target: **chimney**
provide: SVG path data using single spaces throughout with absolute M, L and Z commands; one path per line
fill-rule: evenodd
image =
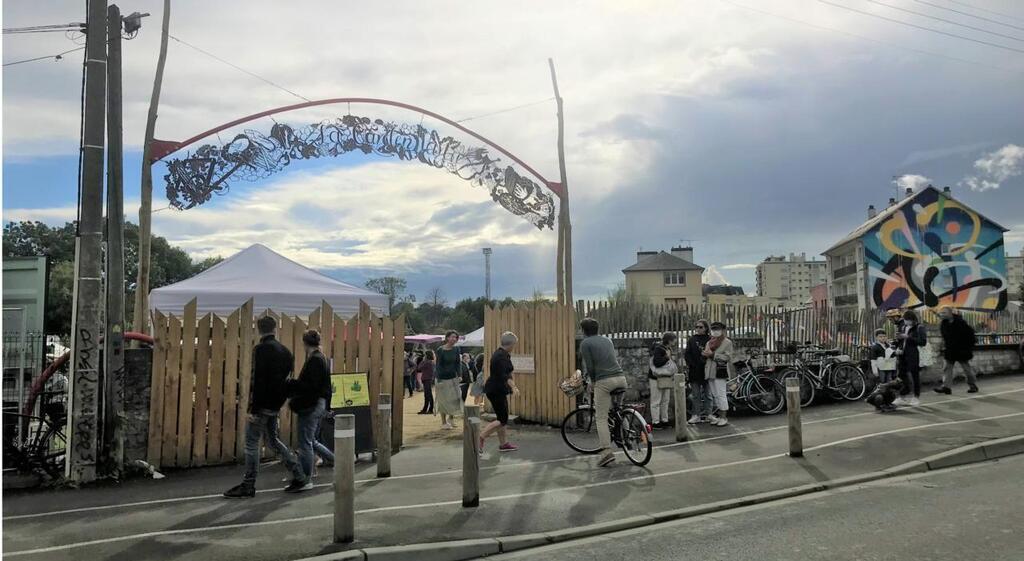
M 868 217 L 869 219 L 873 218 L 877 216 L 877 212 L 874 206 L 875 205 L 869 205 L 867 212 L 868 213 Z
M 950 186 L 945 186 L 943 189 L 943 195 L 948 198 L 951 198 L 951 190 Z
M 680 258 L 692 263 L 694 262 L 693 257 L 693 248 L 689 246 L 684 247 L 680 246 L 671 248 L 671 253 L 672 255 Z
M 905 193 L 905 198 L 911 198 L 913 195 L 913 189 L 909 187 L 907 187 Z
M 649 257 L 657 255 L 659 253 L 656 251 L 638 251 L 636 255 L 637 255 L 637 263 L 641 262 Z
M 897 202 L 895 198 L 891 197 L 890 199 L 889 197 L 888 207 L 890 207 L 894 206 Z

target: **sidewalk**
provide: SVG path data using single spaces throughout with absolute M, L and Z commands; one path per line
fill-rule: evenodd
M 804 411 L 805 459 L 788 458 L 785 417 L 735 416 L 729 428 L 699 426 L 691 443 L 674 443 L 671 431 L 656 431 L 653 461 L 644 469 L 621 463 L 612 469 L 595 469 L 595 458 L 572 455 L 556 429 L 524 428 L 513 431 L 521 451 L 498 455 L 493 439 L 481 461 L 481 506 L 475 509 L 461 508 L 461 442 L 443 441 L 409 447 L 393 458 L 392 479 L 375 480 L 373 464 L 357 465 L 356 548 L 488 537 L 557 530 L 740 497 L 884 469 L 967 444 L 1024 433 L 1024 377 L 983 379 L 982 394 L 968 396 L 961 385 L 953 396 L 924 395 L 922 407 L 879 415 L 862 402 L 816 406 Z M 242 468 L 235 466 L 172 473 L 162 481 L 138 480 L 114 487 L 4 496 L 4 557 L 35 559 L 128 559 L 250 560 L 293 559 L 343 549 L 332 545 L 332 498 L 328 470 L 321 473 L 316 491 L 296 496 L 280 493 L 285 470 L 276 464 L 261 471 L 257 498 L 246 501 L 226 501 L 217 495 L 238 481 Z

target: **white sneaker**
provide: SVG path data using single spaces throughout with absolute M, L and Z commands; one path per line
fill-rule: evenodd
M 698 415 L 692 415 L 688 421 L 688 424 L 700 424 L 702 421 L 701 417 Z
M 893 402 L 892 405 L 897 407 L 902 406 L 906 406 L 910 403 L 906 400 L 901 397 L 897 397 Z
M 921 404 L 919 398 L 915 397 L 911 398 L 910 397 L 909 403 L 908 401 L 909 406 L 914 407 L 920 406 Z
M 720 420 L 719 417 L 716 416 L 712 414 L 708 416 L 706 422 L 711 425 L 716 426 L 717 426 Z
M 451 430 L 454 428 L 453 425 L 452 425 L 448 423 L 445 423 L 441 425 L 441 428 L 444 430 Z
M 720 417 L 713 423 L 717 426 L 722 427 L 728 425 L 728 421 L 726 418 Z

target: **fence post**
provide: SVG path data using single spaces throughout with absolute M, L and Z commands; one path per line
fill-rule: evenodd
M 800 380 L 796 377 L 791 377 L 786 379 L 786 393 L 788 424 L 789 444 L 789 455 L 792 457 L 803 457 L 801 410 Z
M 377 478 L 388 478 L 391 474 L 391 460 L 392 448 L 391 443 L 392 437 L 391 426 L 392 398 L 391 394 L 380 394 L 378 407 L 379 429 L 377 437 Z
M 355 452 L 355 427 L 354 414 L 335 415 L 335 427 L 334 436 L 335 440 L 334 497 L 334 543 L 351 543 L 354 539 L 354 474 Z
M 682 442 L 687 440 L 688 436 L 688 425 L 686 391 L 686 376 L 682 373 L 678 373 L 674 375 L 673 391 L 675 403 L 675 438 L 677 442 Z
M 464 414 L 463 455 L 463 496 L 462 503 L 464 507 L 477 507 L 479 503 L 479 459 L 478 440 L 480 429 L 480 407 L 475 405 L 464 405 Z

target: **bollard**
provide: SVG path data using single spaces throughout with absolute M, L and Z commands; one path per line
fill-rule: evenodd
M 378 408 L 379 427 L 377 439 L 377 478 L 388 478 L 391 474 L 391 421 L 392 399 L 391 394 L 380 394 Z
M 675 438 L 676 442 L 682 442 L 688 440 L 688 424 L 686 394 L 686 376 L 682 373 L 674 374 L 673 385 L 673 391 L 675 403 Z
M 480 413 L 480 406 L 470 405 L 464 405 L 463 463 L 463 496 L 462 503 L 464 507 L 477 507 L 479 503 L 479 453 Z
M 796 377 L 786 378 L 786 395 L 789 437 L 789 455 L 792 457 L 803 457 L 801 410 L 800 380 Z
M 354 414 L 335 415 L 335 429 L 334 434 L 335 444 L 334 493 L 334 543 L 351 543 L 354 539 L 354 474 L 355 452 L 355 425 Z

